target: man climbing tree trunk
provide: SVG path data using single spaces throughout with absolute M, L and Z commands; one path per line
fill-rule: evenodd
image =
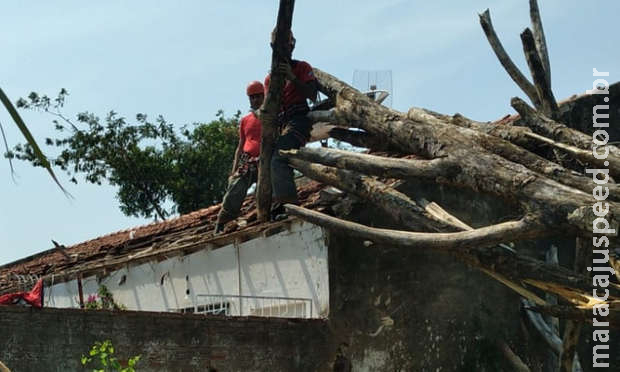
M 257 192 L 258 219 L 263 222 L 269 220 L 272 194 L 271 177 L 271 163 L 274 141 L 277 134 L 277 116 L 280 109 L 283 88 L 285 83 L 285 77 L 276 67 L 282 63 L 290 61 L 291 50 L 286 45 L 290 34 L 294 4 L 294 0 L 281 0 L 280 2 L 275 32 L 275 38 L 272 44 L 271 82 L 266 94 L 266 98 L 260 110 L 260 119 L 262 123 L 262 131 L 261 150 L 258 175 Z

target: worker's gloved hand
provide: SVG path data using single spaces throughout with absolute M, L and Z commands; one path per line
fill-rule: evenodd
M 278 65 L 278 72 L 279 72 L 283 74 L 287 80 L 291 81 L 295 79 L 296 77 L 292 70 L 292 68 L 289 63 L 283 62 Z

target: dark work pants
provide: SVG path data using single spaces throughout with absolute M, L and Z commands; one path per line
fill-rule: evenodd
M 248 189 L 250 188 L 252 184 L 257 182 L 257 171 L 256 167 L 249 167 L 249 169 L 243 174 L 233 176 L 230 180 L 226 194 L 224 196 L 222 206 L 218 215 L 217 222 L 219 224 L 224 224 L 234 219 L 239 215 L 240 209 L 247 194 Z
M 296 115 L 287 120 L 282 131 L 275 144 L 271 162 L 271 172 L 273 200 L 274 203 L 298 203 L 296 186 L 294 180 L 293 170 L 289 165 L 287 158 L 279 154 L 279 150 L 283 150 L 298 149 L 308 141 L 312 124 L 308 118 L 304 115 Z

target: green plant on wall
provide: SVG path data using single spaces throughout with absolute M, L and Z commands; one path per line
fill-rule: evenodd
M 117 303 L 114 299 L 112 294 L 105 285 L 100 285 L 98 289 L 98 295 L 90 295 L 87 300 L 85 306 L 86 309 L 92 309 L 115 310 L 126 310 L 126 306 L 122 304 Z
M 83 355 L 81 358 L 81 365 L 89 367 L 93 367 L 92 372 L 136 372 L 136 365 L 140 359 L 140 355 L 129 358 L 126 363 L 121 363 L 115 356 L 115 350 L 111 340 L 106 340 L 102 342 L 97 341 L 91 348 L 87 356 Z

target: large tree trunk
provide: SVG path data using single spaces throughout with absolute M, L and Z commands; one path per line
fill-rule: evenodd
M 274 143 L 277 133 L 277 116 L 280 109 L 281 97 L 286 78 L 275 69 L 279 64 L 290 60 L 290 50 L 284 46 L 288 43 L 294 6 L 294 0 L 281 0 L 280 3 L 275 32 L 275 39 L 273 45 L 270 82 L 268 91 L 260 111 L 260 117 L 262 126 L 260 159 L 259 163 L 257 189 L 256 193 L 257 199 L 258 219 L 263 222 L 269 220 L 272 197 L 271 176 L 271 161 Z

